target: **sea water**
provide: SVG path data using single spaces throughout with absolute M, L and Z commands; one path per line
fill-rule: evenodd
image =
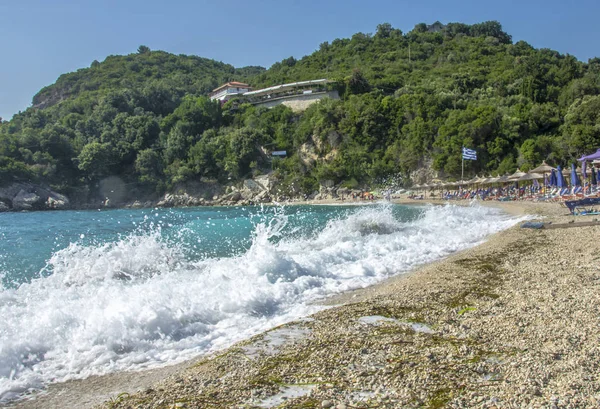
M 492 208 L 448 206 L 405 206 L 380 203 L 366 206 L 307 206 L 121 210 L 0 213 L 0 401 L 6 401 L 51 383 L 127 370 L 136 370 L 183 361 L 197 355 L 220 349 L 270 328 L 322 309 L 313 301 L 341 292 L 364 287 L 479 243 L 489 235 L 514 225 L 518 220 Z

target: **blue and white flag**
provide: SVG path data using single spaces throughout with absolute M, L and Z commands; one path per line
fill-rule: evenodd
M 463 147 L 462 150 L 462 158 L 466 160 L 475 160 L 477 159 L 477 155 L 475 150 L 470 149 Z

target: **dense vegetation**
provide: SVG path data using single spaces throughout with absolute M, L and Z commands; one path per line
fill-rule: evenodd
M 56 83 L 43 89 L 33 98 L 33 107 L 0 125 L 0 183 L 20 179 L 43 181 L 61 189 L 87 184 L 111 174 L 161 192 L 183 181 L 211 178 L 227 183 L 271 168 L 266 150 L 285 149 L 291 154 L 278 163 L 276 173 L 285 184 L 310 193 L 326 178 L 353 186 L 399 174 L 405 177 L 418 168 L 431 166 L 449 178 L 460 176 L 462 145 L 478 150 L 479 161 L 469 163 L 469 172 L 504 173 L 520 168 L 526 170 L 545 160 L 553 164 L 565 164 L 600 147 L 600 58 L 584 62 L 548 49 L 535 49 L 521 40 L 515 44 L 496 21 L 478 24 L 419 24 L 406 35 L 387 24 L 378 25 L 375 35 L 357 33 L 351 38 L 322 43 L 317 51 L 301 59 L 287 58 L 265 70 L 259 67 L 238 68 L 198 57 L 178 56 L 141 47 L 135 55 L 109 57 L 102 63 L 60 77 Z M 282 106 L 269 110 L 243 104 L 228 103 L 222 107 L 206 98 L 207 91 L 228 80 L 240 80 L 259 86 L 326 77 L 336 81 L 342 97 L 341 101 L 323 100 L 298 116 Z

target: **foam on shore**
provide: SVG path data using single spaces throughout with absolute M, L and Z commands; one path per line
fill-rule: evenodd
M 129 236 L 114 242 L 88 246 L 74 244 L 53 254 L 47 268 L 49 275 L 14 288 L 0 288 L 0 400 L 9 400 L 29 390 L 40 388 L 49 383 L 126 370 L 146 368 L 183 361 L 199 354 L 220 349 L 270 328 L 309 314 L 323 307 L 312 304 L 315 299 L 367 286 L 479 243 L 489 235 L 512 226 L 520 220 L 495 209 L 476 206 L 468 208 L 454 206 L 424 207 L 417 221 L 403 222 L 394 217 L 393 205 L 378 205 L 355 209 L 344 216 L 329 222 L 325 228 L 308 235 L 284 235 L 288 217 L 282 214 L 270 220 L 256 220 L 251 247 L 238 256 L 192 260 L 176 240 L 165 238 L 157 231 Z

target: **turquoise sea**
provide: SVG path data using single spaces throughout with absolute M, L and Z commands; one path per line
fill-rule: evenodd
M 11 400 L 52 383 L 118 371 L 141 369 L 174 363 L 227 346 L 265 330 L 318 311 L 315 300 L 349 290 L 367 286 L 477 244 L 489 235 L 519 222 L 495 209 L 476 206 L 404 206 L 381 203 L 361 206 L 216 207 L 204 208 L 0 213 L 0 402 Z

